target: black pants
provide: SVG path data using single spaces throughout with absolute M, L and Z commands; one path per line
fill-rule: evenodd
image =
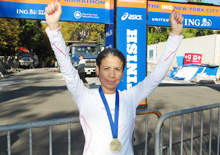
M 82 79 L 83 83 L 88 83 L 85 78 L 85 72 L 81 72 L 80 74 L 79 72 L 80 79 Z

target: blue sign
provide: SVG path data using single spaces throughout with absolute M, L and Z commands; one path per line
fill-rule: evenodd
M 123 52 L 123 53 L 126 57 L 127 63 L 126 67 L 124 71 L 124 75 L 118 87 L 118 89 L 122 90 L 126 89 L 126 90 L 134 86 L 139 82 L 143 80 L 146 76 L 146 26 L 147 28 L 146 21 L 146 9 L 144 8 L 135 8 L 117 7 L 117 49 L 118 49 Z
M 184 28 L 193 28 L 198 29 L 196 28 L 205 29 L 220 29 L 220 23 L 219 25 L 220 17 L 214 16 L 207 16 L 189 15 L 183 15 L 184 18 L 183 25 Z M 148 15 L 148 24 L 151 26 L 170 26 L 169 21 L 169 17 L 170 13 L 153 12 L 149 12 Z
M 60 20 L 63 21 L 87 22 L 104 23 L 110 23 L 110 18 L 109 20 L 110 13 L 110 9 L 100 8 L 87 7 L 71 6 L 67 6 L 63 5 L 62 8 L 63 13 Z M 47 4 L 36 4 L 29 2 L 31 3 L 24 3 L 14 2 L 0 1 L 0 17 L 19 18 L 32 19 L 36 19 L 45 20 L 45 8 Z M 104 5 L 105 7 L 104 3 L 99 5 Z M 62 3 L 67 3 L 66 1 Z

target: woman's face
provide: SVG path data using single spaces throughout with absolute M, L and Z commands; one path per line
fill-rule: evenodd
M 104 58 L 101 60 L 100 69 L 97 65 L 96 68 L 96 73 L 99 77 L 100 83 L 101 81 L 101 86 L 103 90 L 104 94 L 112 94 L 116 92 L 117 85 L 118 85 L 120 81 L 123 76 L 123 62 L 116 56 L 114 56 L 110 54 L 105 58 Z

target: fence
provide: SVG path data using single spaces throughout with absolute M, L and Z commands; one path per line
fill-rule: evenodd
M 10 125 L 0 126 L 0 132 L 8 131 L 7 132 L 7 145 L 8 155 L 11 155 L 11 142 L 10 131 L 26 129 L 29 129 L 29 149 L 30 155 L 32 155 L 33 154 L 32 149 L 32 128 L 46 127 L 49 126 L 49 154 L 52 155 L 52 126 L 64 124 L 68 124 L 68 155 L 72 154 L 71 153 L 71 125 L 69 124 L 73 123 L 77 123 L 79 122 L 79 118 L 77 117 L 74 117 L 70 118 L 58 119 L 42 121 L 26 123 L 14 124 Z
M 52 126 L 67 124 L 68 126 L 68 155 L 71 155 L 71 123 L 79 123 L 79 118 L 77 117 L 71 117 L 73 118 L 56 119 L 52 120 L 40 121 L 36 122 L 24 123 L 8 125 L 0 126 L 0 132 L 4 132 L 7 131 L 7 145 L 8 155 L 11 155 L 11 136 L 10 132 L 16 130 L 30 129 L 29 130 L 29 154 L 31 155 L 33 154 L 32 147 L 32 128 L 49 127 L 49 155 L 51 155 L 53 154 L 52 147 Z M 142 109 L 141 110 L 137 110 L 137 115 L 149 114 L 153 114 L 157 115 L 158 118 L 162 116 L 160 112 L 158 110 L 154 109 L 145 109 L 147 110 Z M 147 145 L 148 121 L 148 117 L 146 116 L 145 141 L 145 155 L 147 155 Z
M 208 153 L 204 153 L 210 155 L 215 153 L 212 153 L 212 134 L 213 128 L 212 128 L 214 124 L 213 121 L 213 110 L 214 108 L 218 108 L 217 129 L 217 137 L 216 139 L 217 143 L 216 150 L 216 155 L 219 155 L 220 127 L 220 103 L 215 103 L 217 104 L 214 104 L 198 107 L 187 109 L 172 112 L 165 114 L 158 119 L 155 131 L 155 150 L 154 154 L 157 155 L 162 155 L 163 151 L 163 125 L 165 120 L 169 118 L 170 125 L 169 130 L 169 146 L 165 148 L 167 148 L 167 154 L 172 154 L 173 149 L 172 148 L 173 144 L 172 140 L 173 138 L 172 127 L 173 129 L 172 118 L 174 117 L 181 116 L 181 131 L 180 138 L 181 136 L 180 145 L 180 149 L 179 147 L 180 152 L 175 154 L 177 154 L 182 155 L 183 153 L 183 147 L 184 121 L 184 115 L 187 114 L 191 114 L 191 124 L 190 145 L 190 151 L 187 152 L 184 150 L 186 153 L 184 154 L 190 154 L 192 155 L 195 148 L 195 147 L 193 143 L 195 138 L 193 134 L 194 132 L 194 113 L 197 112 L 201 112 L 200 117 L 200 140 L 199 145 L 198 154 L 202 155 L 203 153 L 203 140 L 204 132 L 203 134 L 204 128 L 203 129 L 204 123 L 204 111 L 206 110 L 210 110 L 209 128 L 208 149 Z
M 219 155 L 220 133 L 220 103 L 213 104 L 199 107 L 187 109 L 172 112 L 162 115 L 158 110 L 154 109 L 148 109 L 144 110 L 142 109 L 137 111 L 137 115 L 141 115 L 146 114 L 145 142 L 145 150 L 144 154 L 147 155 L 148 129 L 148 114 L 155 114 L 159 118 L 155 130 L 155 144 L 154 155 L 162 155 L 164 151 L 162 149 L 167 148 L 166 154 L 172 154 L 173 144 L 172 138 L 173 140 L 173 131 L 172 133 L 173 123 L 172 118 L 174 117 L 181 116 L 180 125 L 181 123 L 180 144 L 179 148 L 180 152 L 176 154 L 183 155 L 183 147 L 184 139 L 183 141 L 184 127 L 184 115 L 191 114 L 191 122 L 190 149 L 190 153 L 185 153 L 193 155 L 193 150 L 195 147 L 193 141 L 197 138 L 200 140 L 198 154 L 203 155 L 203 145 L 202 141 L 204 135 L 203 131 L 204 131 L 204 110 L 210 110 L 209 128 L 208 149 L 208 155 L 214 154 L 212 152 L 212 143 L 213 119 L 213 109 L 218 107 L 217 123 L 216 154 Z M 11 155 L 11 139 L 10 132 L 16 130 L 29 129 L 29 154 L 31 155 L 33 154 L 32 149 L 32 128 L 49 127 L 49 154 L 51 155 L 53 154 L 52 149 L 52 126 L 55 126 L 64 124 L 68 124 L 68 155 L 72 154 L 71 153 L 71 123 L 79 123 L 79 117 L 68 118 L 51 120 L 42 121 L 26 123 L 16 124 L 10 125 L 0 126 L 0 132 L 7 131 L 7 145 L 8 155 Z M 169 147 L 163 147 L 163 134 L 164 122 L 169 118 L 170 123 L 169 128 Z M 198 137 L 194 137 L 193 133 L 194 129 L 194 113 L 201 112 L 200 117 L 200 133 L 199 137 Z

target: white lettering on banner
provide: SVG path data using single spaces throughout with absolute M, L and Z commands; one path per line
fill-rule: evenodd
M 16 11 L 17 14 L 28 14 L 28 10 L 18 9 Z
M 92 13 L 83 13 L 79 11 L 75 11 L 74 13 L 74 17 L 77 19 L 84 18 L 98 18 L 100 17 L 96 14 Z
M 107 46 L 106 47 L 107 49 L 110 48 L 114 47 L 110 44 Z
M 125 19 L 134 20 L 142 20 L 142 15 L 130 14 L 126 12 L 125 12 L 123 16 L 122 15 L 121 20 L 127 20 Z
M 132 61 L 137 62 L 137 55 L 127 55 L 127 61 Z
M 201 26 L 208 27 L 212 25 L 212 21 L 210 19 L 204 18 L 203 18 L 201 23 L 200 19 L 185 19 L 184 25 L 189 26 Z
M 137 83 L 137 48 L 138 50 L 137 41 L 137 29 L 132 30 L 128 29 L 127 30 L 127 38 L 126 36 L 127 44 L 127 49 L 126 47 L 127 55 L 127 89 L 131 88 L 132 87 L 132 83 Z
M 30 9 L 31 10 L 23 9 L 16 9 L 16 14 L 23 14 L 28 15 L 26 14 L 33 15 L 38 15 L 36 14 L 41 15 L 45 15 L 45 11 L 44 10 L 40 10 Z
M 129 75 L 134 74 L 132 75 L 137 75 L 137 64 L 135 63 L 127 63 L 127 69 L 128 67 L 127 74 Z
M 152 21 L 161 22 L 169 22 L 169 19 L 165 18 L 152 18 Z
M 164 9 L 173 10 L 173 9 L 172 5 L 162 5 L 162 9 Z
M 132 54 L 137 54 L 137 45 L 135 44 L 128 44 L 127 47 L 127 52 L 130 54 L 134 53 Z
M 111 29 L 110 31 L 106 32 L 106 37 L 108 37 L 112 35 L 113 33 Z
M 38 14 L 41 15 L 45 15 L 45 11 L 43 10 L 38 10 Z
M 29 14 L 37 14 L 37 10 L 30 9 Z

